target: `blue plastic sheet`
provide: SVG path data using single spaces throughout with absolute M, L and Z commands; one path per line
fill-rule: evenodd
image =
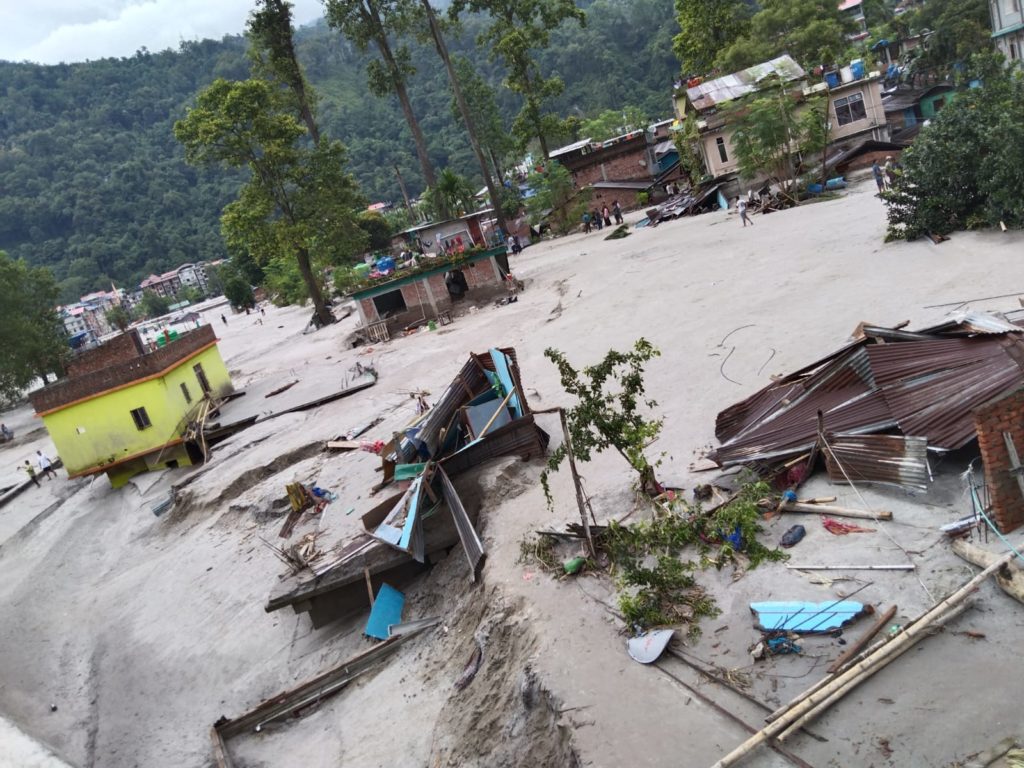
M 389 635 L 389 625 L 401 623 L 401 619 L 405 600 L 404 594 L 387 584 L 382 584 L 377 594 L 364 632 L 367 636 L 382 640 L 388 639 Z
M 760 627 L 766 631 L 783 630 L 801 633 L 825 633 L 830 632 L 859 617 L 864 611 L 864 604 L 854 601 L 834 601 L 818 603 L 795 601 L 757 602 L 750 605 L 751 610 L 757 614 Z

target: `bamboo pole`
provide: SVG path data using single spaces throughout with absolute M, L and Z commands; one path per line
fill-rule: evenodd
M 926 634 L 936 630 L 950 620 L 958 616 L 972 604 L 968 602 L 962 602 L 950 608 L 941 615 L 935 618 L 907 643 L 891 651 L 866 667 L 864 672 L 831 693 L 793 723 L 776 737 L 776 741 L 783 741 L 789 738 L 798 730 L 809 724 L 831 706 L 862 682 L 882 669 L 908 651 Z M 903 637 L 902 633 L 896 637 Z
M 559 409 L 560 422 L 563 432 L 563 438 L 570 469 L 571 476 L 574 484 L 575 493 L 588 550 L 589 557 L 596 557 L 596 552 L 587 515 L 587 502 L 580 477 L 577 468 L 569 430 L 564 409 Z
M 782 508 L 783 512 L 787 512 L 817 514 L 860 519 L 877 520 L 892 520 L 892 511 L 880 511 L 876 513 L 837 506 L 822 504 L 810 504 L 798 502 L 786 502 Z
M 492 415 L 490 419 L 476 436 L 476 439 L 483 437 L 496 420 L 498 416 L 504 409 L 512 397 L 516 393 L 516 389 L 514 386 L 505 397 Z
M 880 616 L 876 620 L 863 635 L 859 638 L 826 669 L 832 675 L 838 671 L 864 649 L 874 636 L 883 629 L 892 620 L 896 613 L 898 607 L 894 604 Z
M 824 702 L 833 703 L 832 694 L 839 692 L 843 695 L 883 666 L 886 659 L 909 648 L 924 631 L 937 619 L 947 613 L 949 609 L 962 603 L 975 588 L 1014 556 L 1014 552 L 1009 552 L 967 582 L 955 592 L 922 615 L 913 625 L 868 656 L 806 698 L 800 700 L 756 734 L 714 764 L 711 768 L 728 768 L 762 744 L 787 730 L 794 724 L 803 724 L 805 715 L 817 709 Z
M 912 564 L 883 565 L 871 564 L 827 565 L 795 565 L 787 564 L 786 568 L 794 570 L 814 571 L 833 570 L 860 570 L 883 571 L 914 571 L 916 567 Z

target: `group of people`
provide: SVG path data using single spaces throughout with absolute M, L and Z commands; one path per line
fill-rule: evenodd
M 445 255 L 451 255 L 465 253 L 466 247 L 461 234 L 449 239 L 443 239 L 439 245 L 441 253 Z
M 585 233 L 589 233 L 595 228 L 600 231 L 604 226 L 612 227 L 612 218 L 617 226 L 623 223 L 622 211 L 619 203 L 616 199 L 610 207 L 606 204 L 599 210 L 596 208 L 590 211 L 585 211 L 582 215 L 583 227 Z
M 884 165 L 880 165 L 877 158 L 873 163 L 871 168 L 879 193 L 891 189 L 895 181 L 896 173 L 900 166 L 891 155 L 886 157 Z
M 37 474 L 41 474 L 48 479 L 54 479 L 56 476 L 52 460 L 40 450 L 36 450 L 35 465 L 34 466 L 30 460 L 26 459 L 24 465 L 20 468 L 27 472 L 30 479 L 36 487 L 40 487 Z

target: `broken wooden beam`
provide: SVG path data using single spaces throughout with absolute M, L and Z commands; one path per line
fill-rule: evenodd
M 1008 563 L 995 572 L 995 579 L 997 583 L 1004 592 L 1020 602 L 1024 603 L 1024 572 L 1014 564 Z M 952 544 L 953 552 L 971 564 L 984 568 L 989 566 L 997 560 L 999 556 L 980 547 L 963 540 L 955 540 Z
M 816 565 L 807 565 L 803 564 L 799 565 L 786 564 L 786 569 L 811 571 L 830 570 L 862 570 L 885 571 L 914 571 L 916 567 L 912 564 L 896 564 L 892 565 L 878 564 Z
M 874 520 L 892 520 L 892 511 L 886 511 L 872 512 L 832 505 L 814 503 L 813 504 L 798 502 L 787 502 L 782 505 L 782 511 L 787 512 L 817 514 L 841 517 Z

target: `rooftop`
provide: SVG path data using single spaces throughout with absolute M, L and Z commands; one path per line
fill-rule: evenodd
M 686 90 L 687 96 L 696 110 L 703 110 L 757 91 L 762 81 L 773 75 L 777 76 L 787 82 L 798 80 L 806 76 L 805 71 L 788 54 L 732 74 L 701 83 Z

